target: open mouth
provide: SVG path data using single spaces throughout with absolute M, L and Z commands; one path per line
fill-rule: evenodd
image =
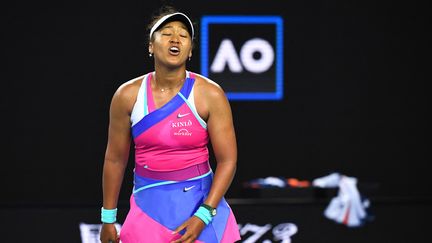
M 169 50 L 170 54 L 174 55 L 178 55 L 180 53 L 180 49 L 178 47 L 172 46 L 174 47 L 170 47 Z

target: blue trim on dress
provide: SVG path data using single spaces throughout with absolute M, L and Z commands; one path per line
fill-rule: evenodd
M 134 194 L 143 190 L 154 187 L 171 184 L 182 182 L 184 182 L 182 181 L 160 181 L 158 182 L 153 182 L 155 183 L 145 185 L 140 187 L 136 189 L 134 188 L 133 192 Z M 213 173 L 214 172 L 210 171 L 202 175 L 198 176 L 185 180 L 184 181 L 191 181 L 200 179 L 205 177 Z M 140 176 L 136 175 L 136 179 L 137 178 Z
M 184 102 L 183 98 L 178 94 L 181 93 L 184 97 L 189 97 L 191 91 L 195 80 L 191 78 L 186 78 L 182 88 L 179 93 L 175 96 L 168 102 L 160 108 L 152 112 L 145 116 L 131 128 L 133 138 L 137 137 L 144 132 L 154 125 L 161 121 L 167 117 L 180 107 Z
M 199 116 L 199 115 L 189 102 L 186 97 L 184 97 L 180 92 L 179 94 L 181 97 L 183 99 L 190 109 L 200 124 L 204 129 L 207 129 L 207 126 L 202 120 Z

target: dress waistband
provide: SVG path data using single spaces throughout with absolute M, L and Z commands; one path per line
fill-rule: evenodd
M 188 167 L 183 169 L 172 171 L 156 171 L 150 170 L 141 166 L 135 166 L 134 172 L 139 176 L 158 180 L 162 180 L 179 181 L 185 180 L 203 175 L 208 173 L 211 169 L 209 164 L 207 160 L 206 162 Z

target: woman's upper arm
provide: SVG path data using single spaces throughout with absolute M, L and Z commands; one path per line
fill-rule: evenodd
M 214 153 L 218 163 L 221 162 L 227 162 L 236 163 L 237 159 L 237 148 L 235 132 L 233 122 L 231 107 L 222 89 L 216 83 L 209 83 L 206 89 L 206 96 L 208 111 L 208 118 L 207 122 L 209 134 Z
M 108 137 L 107 150 L 106 148 L 105 160 L 108 160 L 112 162 L 127 162 L 129 154 L 131 136 L 130 133 L 130 114 L 132 105 L 131 96 L 133 92 L 131 85 L 121 85 L 113 96 L 110 107 L 109 122 Z

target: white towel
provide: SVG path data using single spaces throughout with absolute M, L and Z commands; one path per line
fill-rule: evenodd
M 357 188 L 357 179 L 354 177 L 350 177 L 336 173 L 332 173 L 332 174 L 313 180 L 312 185 L 317 187 L 326 188 L 339 188 L 337 196 L 332 199 L 323 214 L 328 218 L 337 222 L 348 226 L 349 227 L 357 227 L 363 225 L 368 215 L 366 209 L 370 203 L 366 198 L 363 201 Z

